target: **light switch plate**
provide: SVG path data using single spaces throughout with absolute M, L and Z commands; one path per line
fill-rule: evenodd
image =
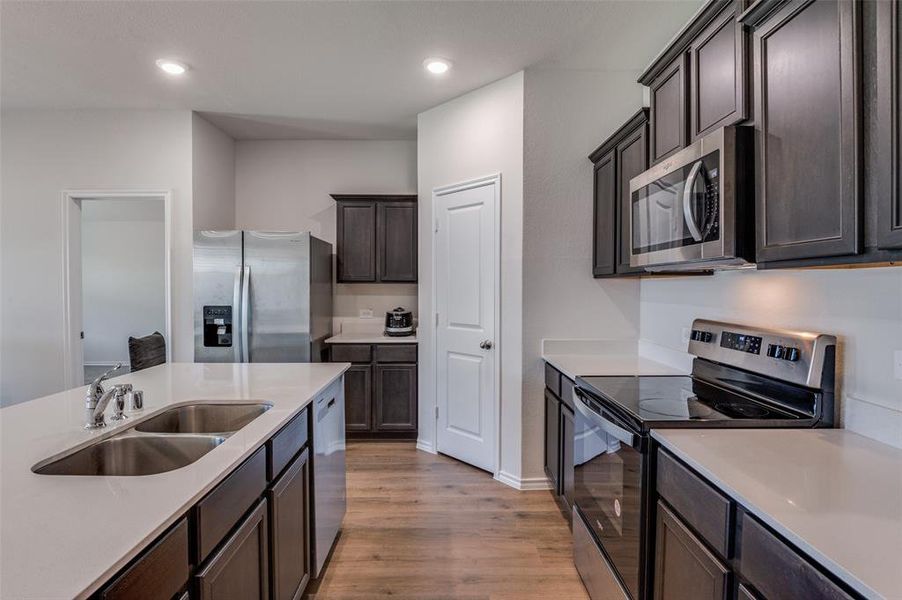
M 902 350 L 896 350 L 894 354 L 894 376 L 896 380 L 902 380 Z
M 362 318 L 373 318 L 374 316 L 373 309 L 369 308 L 363 308 L 359 310 L 359 317 Z

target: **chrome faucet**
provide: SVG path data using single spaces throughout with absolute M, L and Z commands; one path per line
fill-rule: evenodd
M 101 428 L 106 425 L 104 412 L 111 398 L 115 395 L 125 394 L 119 389 L 119 386 L 115 386 L 109 391 L 105 391 L 102 384 L 108 378 L 116 371 L 123 367 L 121 362 L 114 367 L 101 375 L 95 379 L 89 384 L 85 400 L 85 429 L 92 429 Z

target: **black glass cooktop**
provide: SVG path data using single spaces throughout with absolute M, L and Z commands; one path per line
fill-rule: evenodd
M 719 426 L 753 426 L 752 422 L 777 420 L 784 421 L 797 421 L 806 417 L 776 407 L 688 376 L 579 377 L 579 387 L 623 417 L 635 422 L 643 429 L 655 426 L 703 426 L 707 424 Z

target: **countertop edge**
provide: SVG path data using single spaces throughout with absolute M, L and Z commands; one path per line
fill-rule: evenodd
M 242 454 L 229 466 L 225 468 L 208 485 L 204 486 L 159 526 L 129 552 L 118 560 L 106 571 L 98 577 L 88 586 L 74 596 L 75 600 L 88 599 L 123 568 L 126 566 L 178 520 L 205 495 L 211 491 L 248 458 L 260 449 L 268 440 L 291 420 L 312 403 L 316 396 L 323 392 L 346 372 L 351 365 L 350 363 L 328 363 L 341 368 L 341 371 L 321 386 L 294 410 L 292 411 L 269 432 Z
M 747 511 L 767 525 L 804 553 L 814 562 L 834 575 L 855 591 L 870 600 L 885 600 L 885 596 L 870 587 L 849 571 L 813 547 L 802 537 L 761 508 L 750 501 L 740 492 L 724 482 L 715 474 L 679 448 L 677 444 L 666 438 L 666 433 L 660 433 L 655 429 L 651 429 L 651 435 L 659 444 L 695 470 L 716 487 L 742 505 Z
M 555 368 L 570 380 L 575 381 L 578 376 L 628 376 L 651 375 L 679 376 L 688 374 L 677 368 L 657 360 L 636 354 L 625 355 L 619 354 L 577 355 L 555 354 L 548 354 L 542 353 L 541 359 Z M 635 368 L 631 370 L 625 369 L 610 370 L 606 373 L 604 369 L 599 369 L 592 373 L 577 373 L 566 364 L 567 360 L 579 355 L 581 360 L 595 360 L 600 362 L 605 360 L 618 361 L 635 361 Z M 643 363 L 649 368 L 642 368 Z

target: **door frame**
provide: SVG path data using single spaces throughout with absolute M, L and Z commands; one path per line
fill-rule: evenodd
M 81 294 L 81 279 L 73 274 L 76 259 L 80 264 L 81 230 L 81 221 L 75 217 L 74 209 L 83 200 L 103 199 L 129 201 L 134 200 L 162 199 L 164 212 L 164 282 L 165 316 L 166 362 L 172 362 L 172 339 L 171 229 L 171 190 L 139 189 L 107 190 L 70 189 L 61 191 L 62 255 L 63 323 L 63 354 L 64 379 L 67 389 L 83 386 L 83 353 L 79 347 L 82 342 L 80 335 L 84 311 L 73 311 L 73 302 L 76 296 Z
M 495 236 L 493 261 L 495 269 L 494 286 L 494 317 L 495 321 L 494 344 L 495 353 L 494 368 L 494 390 L 493 415 L 494 419 L 493 478 L 499 479 L 501 459 L 501 359 L 503 347 L 501 333 L 501 210 L 502 189 L 501 173 L 497 172 L 486 176 L 434 188 L 432 192 L 432 213 L 433 221 L 430 232 L 431 236 L 432 272 L 431 283 L 433 294 L 433 314 L 432 318 L 434 334 L 431 341 L 431 354 L 433 361 L 433 377 L 432 388 L 435 408 L 432 421 L 434 448 L 435 452 L 441 452 L 438 435 L 438 363 L 438 334 L 437 303 L 435 295 L 437 280 L 436 228 L 438 223 L 438 208 L 441 197 L 458 192 L 490 185 L 494 187 L 494 232 Z

